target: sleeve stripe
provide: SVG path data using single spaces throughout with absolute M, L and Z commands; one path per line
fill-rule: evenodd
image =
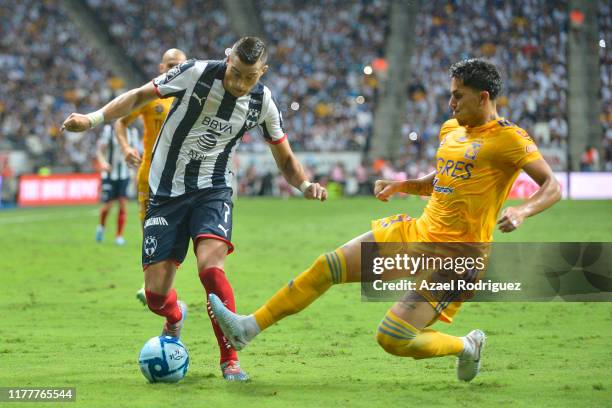
M 275 140 L 269 139 L 271 140 L 265 139 L 269 144 L 275 145 L 279 144 L 283 142 L 287 139 L 287 134 L 284 134 L 283 137 L 277 140 Z

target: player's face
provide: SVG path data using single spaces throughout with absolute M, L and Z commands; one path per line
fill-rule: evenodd
M 236 97 L 240 97 L 246 95 L 257 83 L 261 77 L 267 70 L 268 66 L 259 61 L 252 65 L 245 64 L 236 55 L 230 55 L 228 58 L 228 63 L 223 82 L 223 84 L 226 90 Z
M 480 124 L 484 115 L 484 104 L 480 92 L 469 87 L 464 86 L 461 80 L 456 78 L 452 78 L 451 83 L 451 97 L 449 102 L 449 106 L 453 113 L 454 118 L 458 121 L 459 125 L 464 126 L 474 126 Z
M 169 70 L 175 66 L 179 65 L 185 61 L 185 57 L 181 55 L 182 56 L 175 56 L 164 58 L 160 64 L 159 65 L 159 70 L 160 74 L 166 73 Z

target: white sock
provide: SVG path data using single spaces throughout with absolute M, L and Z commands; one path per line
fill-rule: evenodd
M 466 337 L 461 337 L 462 341 L 463 341 L 464 347 L 462 351 L 458 354 L 458 357 L 464 357 L 469 356 L 474 354 L 474 346 L 472 342 Z
M 252 315 L 245 316 L 243 320 L 244 329 L 249 341 L 252 339 L 261 332 L 261 330 L 256 321 L 253 315 L 251 314 Z

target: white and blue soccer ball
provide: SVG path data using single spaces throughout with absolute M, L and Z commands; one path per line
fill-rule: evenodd
M 180 381 L 187 373 L 189 366 L 189 358 L 188 351 L 180 340 L 170 336 L 158 336 L 150 339 L 146 342 L 140 352 L 139 361 L 140 369 L 143 375 L 151 382 L 163 382 L 174 383 Z

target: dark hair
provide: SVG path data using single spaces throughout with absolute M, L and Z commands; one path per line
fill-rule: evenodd
M 232 50 L 244 64 L 252 65 L 260 61 L 265 64 L 267 57 L 267 49 L 265 44 L 259 37 L 242 37 L 233 45 Z
M 451 78 L 460 79 L 464 85 L 479 91 L 487 91 L 493 101 L 498 96 L 502 88 L 502 82 L 500 74 L 496 66 L 490 62 L 477 58 L 472 58 L 457 62 L 450 67 L 450 74 Z

